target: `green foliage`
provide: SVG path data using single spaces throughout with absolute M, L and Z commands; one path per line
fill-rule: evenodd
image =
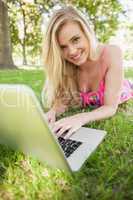
M 12 5 L 10 4 L 9 3 L 10 7 L 9 5 L 8 10 L 9 20 L 10 24 L 9 22 L 10 27 L 11 39 L 13 46 L 13 47 L 19 43 L 20 43 L 19 34 L 18 26 L 17 25 L 18 15 L 18 11 L 15 5 L 10 6 Z
M 108 41 L 110 37 L 114 35 L 116 30 L 117 30 L 119 23 L 119 19 L 118 17 L 120 13 L 122 13 L 123 10 L 121 5 L 119 1 L 117 0 L 85 0 L 87 1 L 81 0 L 73 0 L 68 2 L 71 3 L 80 9 L 85 11 L 88 15 L 89 16 L 90 24 L 92 24 L 95 32 L 96 32 L 97 37 L 101 42 L 105 42 Z M 62 1 L 65 2 L 67 1 Z
M 129 68 L 127 68 L 125 71 L 125 76 L 131 78 L 129 79 L 133 79 L 133 71 L 133 66 L 129 66 L 132 67 L 132 68 L 127 69 Z
M 125 40 L 128 45 L 128 48 L 126 52 L 125 51 L 125 56 L 126 60 L 133 60 L 133 52 L 132 54 L 133 48 L 133 24 L 130 22 L 128 23 L 123 24 L 125 25 L 126 32 L 125 35 Z
M 23 46 L 28 47 L 26 53 L 32 56 L 33 58 L 36 54 L 40 54 L 41 44 L 42 39 L 41 28 L 41 13 L 37 6 L 34 4 L 29 4 L 23 3 L 20 1 L 15 1 L 17 2 L 12 2 L 8 3 L 9 9 L 10 22 L 11 34 L 12 44 L 13 42 L 14 47 L 19 44 L 21 44 L 22 48 Z

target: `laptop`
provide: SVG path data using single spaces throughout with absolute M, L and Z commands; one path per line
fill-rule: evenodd
M 90 128 L 82 127 L 73 134 L 70 138 L 66 140 L 62 137 L 57 138 L 56 134 L 52 130 L 49 123 L 47 122 L 45 114 L 42 108 L 40 103 L 35 95 L 33 91 L 29 86 L 22 84 L 0 84 L 0 143 L 8 145 L 13 148 L 21 151 L 26 154 L 31 155 L 41 161 L 54 168 L 61 169 L 65 171 L 70 172 L 78 171 L 86 160 L 101 142 L 107 133 L 103 130 L 99 130 Z

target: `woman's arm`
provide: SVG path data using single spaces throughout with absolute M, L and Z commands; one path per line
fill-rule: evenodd
M 121 93 L 122 82 L 123 78 L 122 59 L 122 54 L 120 49 L 116 46 L 111 45 L 108 47 L 109 59 L 109 66 L 108 70 L 106 74 L 105 81 L 105 86 L 104 101 L 104 105 L 90 112 L 80 114 L 82 115 L 81 118 L 83 117 L 83 122 L 86 123 L 92 121 L 103 119 L 113 116 L 116 112 L 119 102 L 119 100 Z
M 53 106 L 49 111 L 45 113 L 45 116 L 48 122 L 50 123 L 54 123 L 56 121 L 56 117 L 60 115 L 61 114 L 66 111 L 66 106 L 62 104 L 60 105 L 56 106 L 58 105 L 53 105 Z

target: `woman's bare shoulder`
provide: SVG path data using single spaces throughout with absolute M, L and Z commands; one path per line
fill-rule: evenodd
M 121 66 L 122 66 L 122 58 L 123 60 L 122 55 L 122 51 L 120 47 L 116 45 L 111 44 L 107 44 L 106 47 L 107 53 L 106 57 L 107 55 L 108 65 L 108 69 L 113 67 L 114 68 Z
M 111 44 L 105 44 L 107 43 L 103 44 L 105 43 L 100 43 L 98 46 L 97 51 L 98 49 L 98 53 L 100 56 L 104 49 L 109 55 L 116 55 L 117 52 L 121 52 L 121 48 L 117 45 Z
M 122 52 L 121 48 L 117 45 L 111 44 L 105 44 L 104 47 L 106 49 L 110 55 L 117 55 L 117 53 L 122 53 Z

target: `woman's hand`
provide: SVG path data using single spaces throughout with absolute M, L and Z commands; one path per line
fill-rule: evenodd
M 46 113 L 45 114 L 46 118 L 49 124 L 50 123 L 54 123 L 56 120 L 56 112 L 55 111 L 51 109 L 52 110 L 50 110 Z
M 58 133 L 56 134 L 58 138 L 60 136 L 66 131 L 68 131 L 64 137 L 66 139 L 68 139 L 72 134 L 73 133 L 81 127 L 82 127 L 83 124 L 84 126 L 83 117 L 82 119 L 82 114 L 78 114 L 73 116 L 63 118 L 54 123 L 52 129 L 53 127 L 53 132 Z

